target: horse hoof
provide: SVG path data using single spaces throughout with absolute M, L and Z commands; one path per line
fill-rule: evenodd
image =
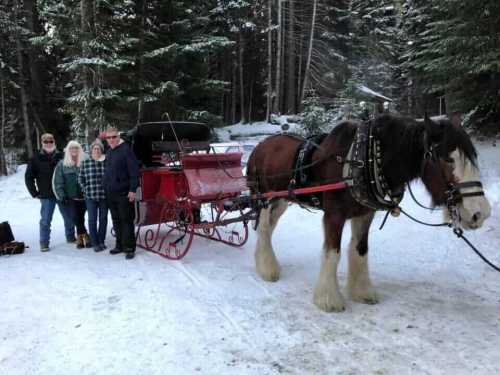
M 273 252 L 257 251 L 255 254 L 256 268 L 257 272 L 263 280 L 270 282 L 275 282 L 279 280 L 280 276 L 280 267 L 275 256 Z
M 372 290 L 369 291 L 364 293 L 352 293 L 354 292 L 349 293 L 350 297 L 353 301 L 365 304 L 373 305 L 378 303 L 380 301 L 376 292 Z
M 341 312 L 345 311 L 345 304 L 344 299 L 340 293 L 331 295 L 327 293 L 315 292 L 314 298 L 313 302 L 318 308 L 326 312 Z
M 257 270 L 260 277 L 265 281 L 271 282 L 275 282 L 279 280 L 280 276 L 280 272 L 279 269 L 274 269 L 276 270 L 264 270 L 266 271 Z

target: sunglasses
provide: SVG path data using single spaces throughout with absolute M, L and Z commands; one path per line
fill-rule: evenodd
M 41 143 L 48 144 L 52 144 L 55 142 L 52 140 L 46 140 Z
M 106 139 L 114 139 L 118 138 L 118 135 L 114 135 L 110 136 L 106 136 Z

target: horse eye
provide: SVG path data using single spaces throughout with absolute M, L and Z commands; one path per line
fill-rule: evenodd
M 442 159 L 444 160 L 444 161 L 452 166 L 456 165 L 455 164 L 455 160 L 453 158 L 447 157 Z

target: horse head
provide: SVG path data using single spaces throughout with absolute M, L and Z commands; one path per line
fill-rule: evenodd
M 424 156 L 422 162 L 421 179 L 432 197 L 433 204 L 437 206 L 443 206 L 445 218 L 454 220 L 464 229 L 478 229 L 490 215 L 491 207 L 483 192 L 477 158 L 477 153 L 468 135 L 461 126 L 460 118 L 457 114 L 450 119 L 431 120 L 426 114 L 424 122 Z

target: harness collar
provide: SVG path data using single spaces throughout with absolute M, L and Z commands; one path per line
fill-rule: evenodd
M 372 120 L 368 120 L 358 125 L 354 139 L 352 143 L 343 168 L 343 177 L 349 185 L 351 194 L 356 201 L 362 205 L 366 206 L 375 210 L 387 210 L 392 211 L 396 209 L 403 197 L 404 191 L 404 187 L 398 188 L 390 187 L 382 171 L 382 151 L 380 142 L 376 137 L 373 130 Z

